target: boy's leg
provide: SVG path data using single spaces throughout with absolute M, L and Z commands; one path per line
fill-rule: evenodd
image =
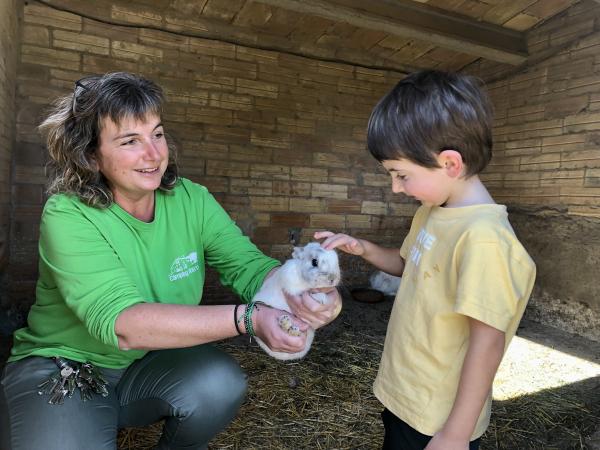
M 117 387 L 117 392 L 121 408 L 119 426 L 140 426 L 166 419 L 162 437 L 157 448 L 174 450 L 206 448 L 207 443 L 234 418 L 245 397 L 247 386 L 247 378 L 235 360 L 225 353 L 209 345 L 202 345 L 189 348 L 152 351 L 128 368 Z
M 30 357 L 7 364 L 0 382 L 0 449 L 5 450 L 80 450 L 86 448 L 102 450 L 114 450 L 116 445 L 119 405 L 114 391 L 114 387 L 122 371 L 112 370 L 102 370 L 109 383 L 109 397 L 93 395 L 91 399 L 83 402 L 77 389 L 72 398 L 66 397 L 62 405 L 48 405 L 48 396 L 38 394 L 38 385 L 57 372 L 57 367 L 52 359 L 40 357 Z
M 385 430 L 385 435 L 382 450 L 422 450 L 425 448 L 432 437 L 427 435 L 422 434 L 415 430 L 385 408 L 381 414 Z M 479 450 L 480 438 L 470 442 L 469 450 Z
M 431 438 L 418 432 L 397 417 L 386 408 L 381 414 L 385 430 L 384 442 L 381 450 L 423 450 Z

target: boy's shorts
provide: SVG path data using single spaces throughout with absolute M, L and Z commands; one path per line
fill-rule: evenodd
M 423 450 L 432 438 L 432 436 L 428 436 L 420 433 L 398 418 L 386 408 L 381 414 L 385 430 L 385 435 L 382 450 Z M 470 442 L 469 450 L 479 450 L 480 438 Z

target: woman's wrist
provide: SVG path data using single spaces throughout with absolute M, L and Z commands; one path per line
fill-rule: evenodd
M 254 337 L 258 328 L 258 314 L 261 308 L 267 306 L 267 305 L 261 302 L 253 302 L 246 304 L 239 304 L 234 307 L 234 324 L 238 335 L 248 334 L 252 337 Z
M 237 304 L 234 309 L 234 318 L 236 330 L 240 336 L 247 333 L 244 321 L 245 311 L 247 307 L 247 304 Z
M 251 321 L 253 329 L 254 334 L 256 335 L 257 330 L 259 329 L 258 318 L 260 307 L 262 304 L 261 305 L 255 304 L 254 308 L 251 315 Z
M 258 308 L 258 302 L 250 302 L 246 307 L 244 311 L 244 324 L 246 333 L 251 337 L 249 338 L 255 337 L 256 333 L 254 327 L 257 322 L 255 316 L 256 316 L 255 312 Z

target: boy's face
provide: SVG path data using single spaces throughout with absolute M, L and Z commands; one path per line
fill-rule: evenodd
M 443 205 L 448 201 L 451 194 L 451 190 L 453 178 L 449 176 L 442 163 L 442 167 L 438 168 L 426 168 L 405 159 L 397 160 L 386 160 L 382 162 L 383 167 L 389 172 L 392 178 L 392 191 L 395 193 L 402 193 L 417 200 L 427 206 L 439 206 Z

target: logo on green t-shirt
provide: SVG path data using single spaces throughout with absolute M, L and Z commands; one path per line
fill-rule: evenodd
M 191 274 L 199 270 L 199 268 L 197 252 L 192 252 L 187 255 L 177 257 L 171 265 L 170 269 L 169 280 L 174 281 L 187 277 Z

